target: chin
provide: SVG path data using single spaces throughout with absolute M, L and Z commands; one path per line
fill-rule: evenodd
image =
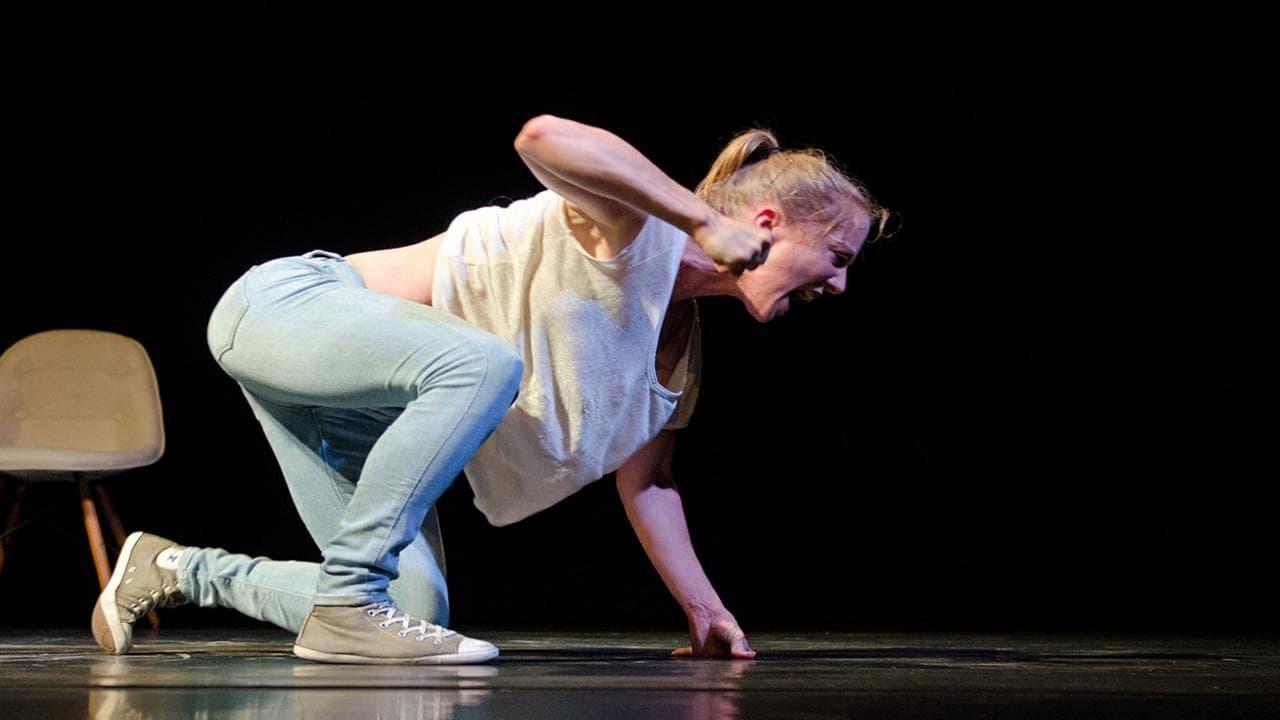
M 786 314 L 790 306 L 790 300 L 788 296 L 784 296 L 765 309 L 761 310 L 749 307 L 748 311 L 757 322 L 764 323 L 770 322 L 781 316 Z

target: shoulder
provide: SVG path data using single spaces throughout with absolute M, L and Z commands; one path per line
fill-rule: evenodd
M 649 215 L 628 205 L 565 183 L 559 183 L 533 196 L 545 204 L 553 220 L 566 227 L 588 254 L 601 259 L 608 259 L 620 253 L 634 241 L 649 219 Z
M 566 200 L 566 212 L 582 218 L 596 227 L 599 233 L 604 236 L 611 248 L 619 252 L 630 244 L 644 227 L 649 218 L 648 214 L 627 206 L 615 203 L 619 207 L 608 213 L 602 213 L 599 208 L 589 208 Z
M 610 259 L 622 253 L 637 237 L 647 222 L 648 215 L 634 211 L 626 214 L 612 216 L 607 219 L 601 219 L 598 213 L 565 199 L 560 210 L 562 221 L 580 245 L 593 257 L 604 260 Z

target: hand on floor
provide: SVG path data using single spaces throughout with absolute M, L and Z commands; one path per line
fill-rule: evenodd
M 692 613 L 689 617 L 690 634 L 693 645 L 679 648 L 672 652 L 672 657 L 700 657 L 742 659 L 753 659 L 757 653 L 749 647 L 745 634 L 741 629 L 732 615 L 725 610 L 709 616 Z

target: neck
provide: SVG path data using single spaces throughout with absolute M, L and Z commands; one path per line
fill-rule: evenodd
M 676 277 L 671 303 L 693 298 L 720 295 L 727 295 L 741 298 L 735 278 L 729 274 L 719 272 L 714 263 L 691 238 L 687 238 L 683 257 Z

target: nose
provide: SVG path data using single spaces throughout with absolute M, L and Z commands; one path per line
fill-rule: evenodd
M 828 279 L 824 285 L 825 291 L 837 296 L 844 292 L 847 275 L 847 268 L 841 268 L 839 272 L 833 277 Z

